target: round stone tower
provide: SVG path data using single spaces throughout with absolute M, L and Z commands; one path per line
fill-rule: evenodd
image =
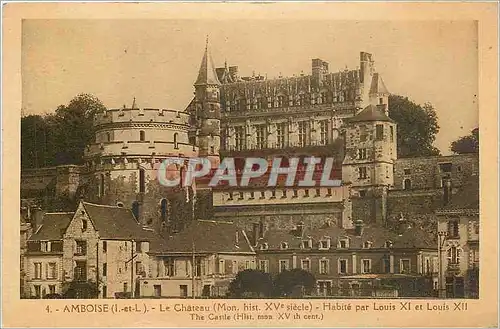
M 190 144 L 188 138 L 188 123 L 189 115 L 182 111 L 167 109 L 140 109 L 133 106 L 131 108 L 111 109 L 99 114 L 95 118 L 96 133 L 94 143 L 88 145 L 84 156 L 88 172 L 87 182 L 82 187 L 80 195 L 91 201 L 103 204 L 117 205 L 131 208 L 140 223 L 156 228 L 160 231 L 167 229 L 181 229 L 185 222 L 192 219 L 193 200 L 194 196 L 192 188 L 176 187 L 167 187 L 160 184 L 158 176 L 166 173 L 160 170 L 162 162 L 168 157 L 178 157 L 184 159 L 184 164 L 168 166 L 169 173 L 180 176 L 186 167 L 188 158 L 198 156 L 198 148 Z

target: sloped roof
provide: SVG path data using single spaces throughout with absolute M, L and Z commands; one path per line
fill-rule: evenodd
M 372 81 L 370 89 L 370 94 L 381 94 L 379 93 L 385 94 L 389 94 L 389 91 L 388 91 L 382 78 L 379 73 L 374 73 L 372 79 Z
M 311 230 L 306 228 L 301 236 L 297 236 L 294 231 L 286 230 L 270 230 L 265 233 L 264 238 L 260 239 L 260 242 L 267 242 L 270 250 L 275 249 L 279 249 L 282 242 L 288 243 L 288 249 L 300 249 L 302 241 L 311 238 L 313 242 L 313 249 L 317 249 L 320 240 L 322 240 L 326 237 L 330 238 L 332 242 L 332 248 L 335 248 L 338 239 L 346 237 L 349 238 L 349 249 L 362 249 L 364 242 L 370 241 L 372 243 L 371 248 L 385 248 L 386 241 L 392 241 L 394 248 L 436 248 L 436 240 L 433 235 L 419 228 L 410 228 L 400 235 L 383 227 L 375 226 L 367 226 L 363 228 L 363 232 L 361 236 L 356 235 L 354 229 L 344 229 L 334 226 Z
M 123 207 L 93 204 L 86 202 L 82 202 L 87 213 L 99 234 L 101 239 L 127 239 L 148 240 L 152 238 L 152 232 L 143 228 L 135 218 L 131 210 Z
M 58 240 L 61 240 L 67 228 L 73 217 L 74 213 L 70 212 L 61 212 L 59 213 L 46 213 L 43 217 L 41 225 L 38 229 L 29 239 L 31 241 Z
M 451 201 L 442 209 L 447 210 L 457 210 L 461 209 L 466 210 L 479 210 L 479 195 L 480 191 L 479 180 L 479 175 L 471 175 L 457 193 L 451 196 Z
M 350 122 L 363 122 L 374 121 L 395 122 L 391 118 L 386 115 L 383 109 L 377 106 L 373 105 L 369 105 L 356 115 L 348 120 Z
M 220 85 L 220 81 L 218 79 L 213 61 L 208 48 L 208 41 L 207 43 L 200 67 L 197 79 L 194 85 Z
M 173 235 L 165 239 L 161 244 L 152 246 L 152 252 L 170 253 L 168 252 L 179 253 L 185 252 L 188 253 L 192 252 L 194 243 L 194 248 L 196 253 L 209 253 L 232 252 L 254 252 L 240 229 L 231 222 L 199 220 L 196 220 L 189 223 L 187 227 L 180 232 Z M 238 241 L 236 236 L 238 233 Z

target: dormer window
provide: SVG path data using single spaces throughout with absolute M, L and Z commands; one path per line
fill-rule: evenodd
M 372 242 L 370 241 L 365 241 L 363 244 L 363 248 L 366 249 L 370 249 L 372 246 Z
M 338 248 L 341 249 L 345 249 L 349 248 L 349 240 L 346 238 L 341 238 L 343 239 L 339 239 L 338 244 Z
M 286 242 L 281 242 L 280 247 L 281 250 L 285 250 L 288 249 L 288 243 Z
M 304 249 L 308 249 L 312 248 L 312 240 L 308 239 L 310 240 L 303 240 L 301 244 L 301 248 Z
M 389 240 L 385 242 L 385 248 L 392 248 L 393 246 L 393 242 L 390 240 Z
M 260 246 L 260 250 L 268 250 L 268 243 L 266 242 L 267 243 L 262 243 Z
M 326 238 L 319 241 L 319 249 L 322 250 L 326 250 L 330 249 L 331 243 L 330 238 Z

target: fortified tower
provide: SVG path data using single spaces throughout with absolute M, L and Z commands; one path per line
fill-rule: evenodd
M 111 109 L 97 115 L 94 122 L 96 130 L 94 143 L 87 146 L 85 157 L 88 174 L 87 183 L 81 186 L 79 194 L 87 200 L 103 204 L 116 205 L 132 208 L 134 214 L 139 221 L 160 231 L 170 228 L 174 230 L 181 229 L 184 221 L 192 219 L 192 210 L 193 190 L 188 188 L 163 186 L 159 182 L 158 175 L 166 172 L 158 170 L 166 157 L 179 157 L 185 159 L 197 156 L 197 148 L 189 143 L 187 131 L 189 116 L 185 112 L 168 109 L 137 108 L 133 105 L 132 108 Z M 170 178 L 180 176 L 185 168 L 185 164 L 168 166 Z

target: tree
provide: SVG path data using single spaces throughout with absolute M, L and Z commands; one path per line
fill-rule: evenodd
M 422 106 L 413 102 L 406 97 L 392 94 L 389 98 L 389 115 L 397 124 L 398 157 L 413 157 L 439 155 L 440 153 L 438 149 L 432 145 L 440 128 L 437 121 L 437 116 L 434 108 L 430 103 L 426 103 Z
M 233 298 L 252 297 L 257 297 L 261 298 L 270 296 L 273 289 L 273 284 L 271 276 L 267 273 L 258 270 L 250 269 L 246 269 L 248 270 L 241 271 L 236 275 L 235 279 L 232 280 L 229 286 L 229 296 Z
M 472 130 L 470 135 L 464 136 L 452 142 L 450 146 L 450 150 L 456 154 L 475 153 L 479 153 L 479 127 Z
M 313 274 L 307 271 L 300 269 L 293 269 L 289 271 L 283 271 L 275 278 L 274 283 L 275 293 L 279 296 L 288 296 L 295 295 L 299 289 L 300 290 L 299 294 L 303 294 L 303 292 L 310 293 L 315 285 L 316 280 Z
M 64 288 L 63 298 L 68 299 L 93 299 L 98 298 L 99 290 L 96 283 L 91 281 L 73 281 L 66 283 Z
M 93 141 L 95 132 L 95 127 L 93 123 L 96 114 L 104 111 L 105 107 L 100 100 L 93 96 L 88 94 L 79 94 L 70 101 L 68 105 L 62 105 L 57 108 L 55 113 L 54 120 L 56 127 L 56 138 L 54 142 L 54 146 L 57 150 L 55 154 L 55 161 L 57 165 L 70 164 L 82 164 L 85 147 Z
M 95 132 L 95 128 L 93 124 L 95 114 L 105 111 L 105 108 L 101 101 L 92 95 L 86 94 L 79 94 L 66 105 L 61 105 L 56 109 L 55 113 L 42 115 L 32 115 L 21 118 L 21 164 L 22 168 L 34 168 L 70 164 L 81 164 L 83 161 L 83 156 L 86 145 L 91 143 L 94 137 Z

